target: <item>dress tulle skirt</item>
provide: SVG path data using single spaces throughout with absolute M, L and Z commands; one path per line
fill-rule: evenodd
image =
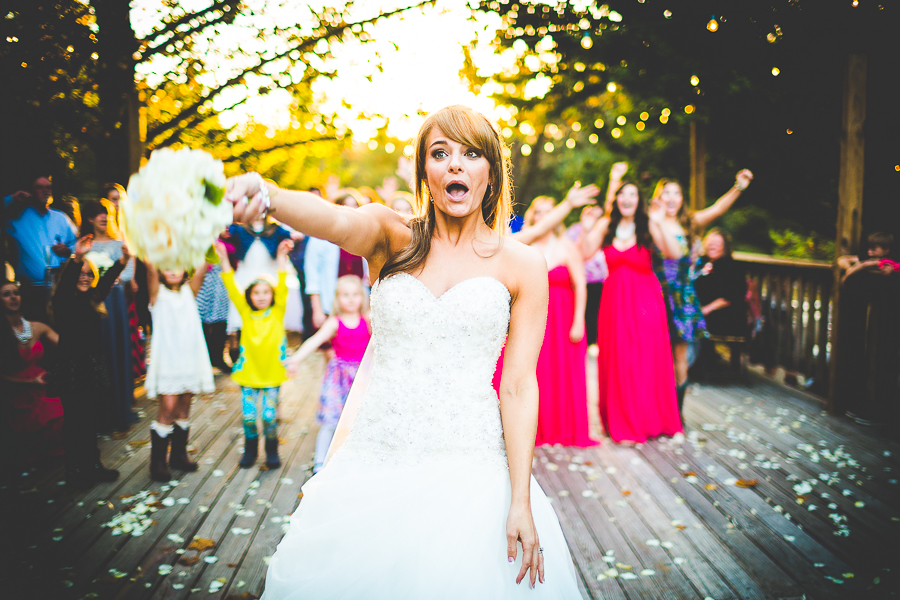
M 532 513 L 544 553 L 546 582 L 531 590 L 526 582 L 514 583 L 521 566 L 521 549 L 515 563 L 508 563 L 505 526 L 510 502 L 509 471 L 492 465 L 474 465 L 468 460 L 448 460 L 436 465 L 432 459 L 420 465 L 371 464 L 360 461 L 341 461 L 340 452 L 329 465 L 305 484 L 301 503 L 291 518 L 290 528 L 270 562 L 262 600 L 317 600 L 324 599 L 369 600 L 498 600 L 518 598 L 580 599 L 573 564 L 552 506 L 533 478 L 531 486 Z

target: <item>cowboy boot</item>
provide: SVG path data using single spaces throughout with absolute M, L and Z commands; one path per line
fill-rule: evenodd
M 249 468 L 255 464 L 258 454 L 258 437 L 252 438 L 245 437 L 245 447 L 243 456 L 239 462 L 239 466 L 242 468 Z
M 170 466 L 175 469 L 188 472 L 193 472 L 198 470 L 198 464 L 189 459 L 187 451 L 187 444 L 189 433 L 189 427 L 183 428 L 176 423 L 171 435 L 172 439 L 169 461 Z
M 167 482 L 171 480 L 172 476 L 167 462 L 167 458 L 169 446 L 169 438 L 171 435 L 164 437 L 160 436 L 155 430 L 151 429 L 151 453 L 150 472 L 152 481 Z
M 278 453 L 279 440 L 276 438 L 266 438 L 265 442 L 266 460 L 266 466 L 272 469 L 280 467 L 281 463 Z

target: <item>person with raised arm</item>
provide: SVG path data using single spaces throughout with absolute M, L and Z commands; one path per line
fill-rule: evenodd
M 585 214 L 583 222 L 582 257 L 591 257 L 602 247 L 609 270 L 598 312 L 598 349 L 599 411 L 606 432 L 616 442 L 639 443 L 661 435 L 671 436 L 682 432 L 675 391 L 674 373 L 665 306 L 661 286 L 652 269 L 652 254 L 658 250 L 665 258 L 678 259 L 681 251 L 676 239 L 662 227 L 663 212 L 657 209 L 647 214 L 641 191 L 635 183 L 625 182 L 618 188 L 611 213 L 592 222 L 593 215 Z
M 552 506 L 531 474 L 538 409 L 536 365 L 546 322 L 548 286 L 546 262 L 539 252 L 505 236 L 510 210 L 509 164 L 499 132 L 483 115 L 463 106 L 452 106 L 431 114 L 420 128 L 414 149 L 416 217 L 410 220 L 375 202 L 354 210 L 333 205 L 312 194 L 280 189 L 253 173 L 231 179 L 225 198 L 234 204 L 235 220 L 255 219 L 267 208 L 280 220 L 303 233 L 329 241 L 367 259 L 374 282 L 371 298 L 373 370 L 351 431 L 323 468 L 305 485 L 303 499 L 291 518 L 291 527 L 269 563 L 264 600 L 296 598 L 581 598 L 570 554 Z M 498 399 L 490 380 L 507 332 L 506 360 Z

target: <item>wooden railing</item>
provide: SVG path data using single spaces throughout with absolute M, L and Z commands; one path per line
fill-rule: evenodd
M 764 323 L 751 346 L 751 358 L 769 368 L 782 367 L 787 371 L 801 375 L 810 390 L 827 397 L 829 391 L 830 334 L 832 319 L 832 294 L 834 283 L 832 263 L 824 261 L 788 259 L 735 251 L 734 259 L 746 268 L 748 279 L 755 286 L 760 298 Z

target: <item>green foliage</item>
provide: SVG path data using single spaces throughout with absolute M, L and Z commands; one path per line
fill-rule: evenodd
M 833 241 L 824 240 L 817 234 L 806 235 L 798 233 L 790 229 L 786 229 L 782 231 L 770 231 L 769 234 L 774 244 L 774 255 L 791 258 L 808 259 L 833 260 L 835 253 L 835 245 Z

